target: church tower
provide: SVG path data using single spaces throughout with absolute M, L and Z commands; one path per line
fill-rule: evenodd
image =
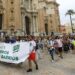
M 58 9 L 59 5 L 56 1 L 57 0 L 39 0 L 39 4 L 38 8 L 39 6 L 38 11 L 39 25 L 39 32 L 47 35 L 50 35 L 52 32 L 57 33 L 59 32 L 60 21 L 59 14 L 59 7 Z
M 48 8 L 46 10 L 48 22 L 48 26 L 49 30 L 48 28 L 49 31 L 47 32 L 51 32 L 58 33 L 59 31 L 60 22 L 59 13 L 59 9 L 58 11 L 59 7 L 58 9 L 59 5 L 56 1 L 57 0 L 46 0 L 46 6 L 47 4 L 46 8 Z

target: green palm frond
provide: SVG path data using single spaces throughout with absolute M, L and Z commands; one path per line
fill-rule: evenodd
M 70 9 L 66 12 L 65 16 L 66 15 L 74 15 L 75 14 L 74 10 Z

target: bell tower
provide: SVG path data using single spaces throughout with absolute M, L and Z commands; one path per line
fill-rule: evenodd
M 58 33 L 59 31 L 60 20 L 59 11 L 59 4 L 55 1 L 57 0 L 46 0 L 47 10 L 48 17 L 48 21 L 49 29 L 47 30 L 51 30 L 48 32 L 53 32 Z

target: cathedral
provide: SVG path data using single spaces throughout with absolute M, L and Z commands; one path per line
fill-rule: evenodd
M 57 33 L 59 33 L 60 23 L 60 19 L 59 12 L 58 7 L 59 9 L 59 4 L 55 1 L 57 0 L 0 0 L 0 33 L 7 33 L 9 35 L 13 34 L 18 36 L 23 35 L 21 36 L 26 35 L 36 35 L 34 36 L 43 35 L 48 35 L 52 32 Z

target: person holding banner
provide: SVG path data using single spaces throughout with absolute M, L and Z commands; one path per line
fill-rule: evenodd
M 6 43 L 10 43 L 10 37 L 8 36 L 6 36 L 4 42 Z
M 32 65 L 31 61 L 33 61 L 36 67 L 36 70 L 38 70 L 38 65 L 36 59 L 36 54 L 35 50 L 36 44 L 34 40 L 34 36 L 29 36 L 30 46 L 30 53 L 28 59 L 29 63 L 28 61 L 29 65 L 29 70 L 28 68 L 27 72 L 32 72 Z
M 16 42 L 16 38 L 13 36 L 6 36 L 5 39 L 5 43 L 15 43 Z

